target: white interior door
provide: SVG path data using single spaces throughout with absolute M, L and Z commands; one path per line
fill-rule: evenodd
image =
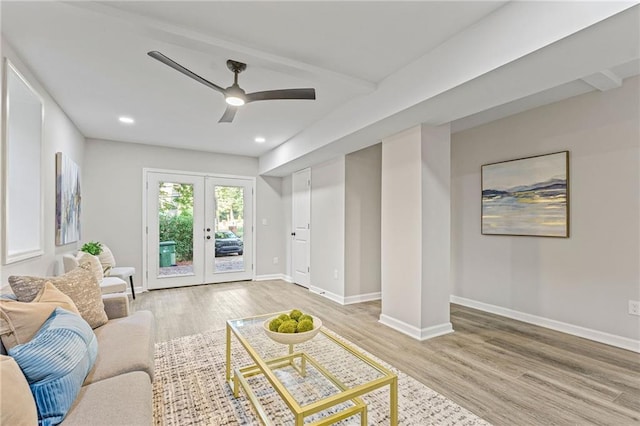
M 311 170 L 307 168 L 294 173 L 292 177 L 293 193 L 292 201 L 293 207 L 292 257 L 293 277 L 294 282 L 308 288 L 310 285 L 310 219 L 311 197 Z
M 254 178 L 233 178 L 173 173 L 163 173 L 147 171 L 146 176 L 146 247 L 147 251 L 146 274 L 147 288 L 154 289 L 253 279 L 253 194 Z

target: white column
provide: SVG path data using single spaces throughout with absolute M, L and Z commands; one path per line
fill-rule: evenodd
M 449 318 L 450 268 L 450 126 L 431 127 L 422 125 L 405 131 L 384 140 L 382 146 L 382 243 L 381 247 L 382 311 L 380 322 L 418 339 L 423 340 L 453 331 Z

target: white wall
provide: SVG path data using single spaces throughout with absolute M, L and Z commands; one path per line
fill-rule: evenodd
M 381 271 L 382 315 L 417 328 L 421 329 L 422 267 L 422 244 L 421 231 L 422 227 L 421 146 L 421 138 L 420 125 L 383 140 L 382 147 L 381 219 L 382 226 L 381 235 L 381 251 L 382 267 Z
M 345 160 L 344 156 L 311 168 L 311 288 L 316 291 L 325 291 L 327 296 L 335 295 L 341 298 L 344 297 L 344 250 L 345 174 Z
M 344 237 L 345 247 L 345 297 L 356 296 L 381 292 L 381 179 L 382 145 L 379 143 L 368 148 L 346 155 L 345 160 L 345 233 Z
M 119 264 L 133 266 L 142 272 L 142 196 L 143 168 L 150 168 L 247 176 L 257 176 L 257 158 L 236 156 L 93 139 L 88 139 L 85 151 L 85 170 L 84 227 L 83 240 L 100 240 L 111 248 Z M 256 184 L 256 211 L 260 222 L 256 222 L 256 235 L 257 275 L 283 272 L 282 264 L 272 265 L 273 257 L 283 258 L 284 254 L 284 237 L 279 237 L 283 228 L 282 207 L 279 195 L 281 183 L 277 178 L 267 180 L 258 176 Z M 263 217 L 267 219 L 268 226 L 261 225 Z M 139 286 L 142 280 L 136 279 Z
M 629 299 L 640 300 L 640 78 L 627 79 L 622 87 L 605 92 L 593 92 L 522 113 L 452 135 L 452 225 L 453 295 L 629 339 L 640 340 L 640 318 L 627 313 Z M 553 238 L 485 236 L 480 233 L 480 169 L 482 164 L 553 152 L 570 150 L 570 239 Z
M 44 200 L 43 204 L 44 214 L 44 255 L 8 265 L 1 265 L 0 270 L 1 279 L 0 286 L 6 291 L 8 276 L 17 274 L 42 275 L 56 275 L 62 272 L 61 254 L 76 250 L 77 244 L 71 244 L 59 247 L 55 247 L 55 201 L 56 195 L 55 180 L 55 152 L 63 152 L 81 167 L 81 176 L 84 176 L 83 157 L 85 138 L 39 82 L 36 77 L 23 62 L 12 47 L 2 39 L 2 56 L 7 57 L 44 100 L 44 115 L 42 149 L 42 167 Z M 86 196 L 87 190 L 82 187 L 82 196 Z M 0 214 L 4 215 L 4 204 Z M 81 220 L 86 217 L 83 210 Z M 82 233 L 86 232 L 83 226 Z M 4 175 L 3 170 L 0 176 Z

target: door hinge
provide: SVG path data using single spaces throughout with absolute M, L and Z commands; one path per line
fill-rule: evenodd
M 146 234 L 148 234 L 148 230 L 149 230 L 147 225 L 146 228 Z
M 308 268 L 308 272 L 310 272 L 310 267 L 308 266 L 307 270 Z
M 307 184 L 308 187 L 310 187 L 310 179 L 308 179 Z
M 149 187 L 149 183 L 147 180 L 146 185 L 146 186 L 147 191 Z
M 308 222 L 307 227 L 307 229 L 310 229 L 310 225 Z

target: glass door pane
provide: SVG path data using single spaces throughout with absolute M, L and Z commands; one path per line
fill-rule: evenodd
M 193 224 L 194 216 L 193 184 L 170 182 L 159 182 L 158 194 L 159 200 L 158 216 L 159 248 L 159 259 L 157 272 L 158 276 L 171 276 L 194 275 L 193 260 L 193 241 L 194 229 Z
M 203 284 L 204 266 L 204 180 L 203 176 L 197 176 L 163 173 L 147 173 L 147 257 L 146 277 L 148 289 L 165 288 L 199 284 Z
M 206 228 L 205 247 L 206 257 L 205 282 L 223 282 L 253 279 L 252 250 L 253 235 L 252 231 L 253 193 L 253 179 L 207 177 L 205 185 L 206 199 L 206 206 L 205 220 Z
M 244 252 L 244 188 L 236 186 L 224 186 L 216 185 L 214 190 L 215 202 L 215 273 L 245 271 L 245 264 L 243 256 Z

